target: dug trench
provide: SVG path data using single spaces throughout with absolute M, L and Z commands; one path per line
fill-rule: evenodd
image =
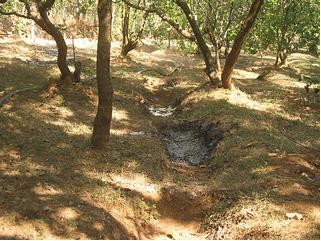
M 173 162 L 196 166 L 206 163 L 212 156 L 216 146 L 223 139 L 223 129 L 221 128 L 220 121 L 214 120 L 206 120 L 206 119 L 190 121 L 191 120 L 176 120 L 176 116 L 177 112 L 181 111 L 180 105 L 186 93 L 178 93 L 175 87 L 169 89 L 161 85 L 153 93 L 151 98 L 143 103 L 146 114 L 152 116 L 154 126 L 156 126 L 158 130 L 156 134 L 162 139 L 166 146 L 169 157 Z
M 170 157 L 173 161 L 181 163 L 185 163 L 191 165 L 199 165 L 204 163 L 209 160 L 212 156 L 214 150 L 218 143 L 222 140 L 223 136 L 223 132 L 220 126 L 220 121 L 214 121 L 211 122 L 207 121 L 194 121 L 192 122 L 183 122 L 179 124 L 174 126 L 170 125 L 159 130 L 162 136 L 167 148 Z
M 226 130 L 225 125 L 218 120 L 203 118 L 192 120 L 187 120 L 179 118 L 179 113 L 182 111 L 179 104 L 186 93 L 179 88 L 175 86 L 171 88 L 166 88 L 158 83 L 155 83 L 154 90 L 148 93 L 141 104 L 142 110 L 146 117 L 151 121 L 153 128 L 146 132 L 136 133 L 136 134 L 153 136 L 161 140 L 168 156 L 167 160 L 162 163 L 162 171 L 165 176 L 175 176 L 172 178 L 184 178 L 189 179 L 193 177 L 207 176 L 208 170 L 207 166 L 215 153 L 215 148 L 223 138 L 223 135 Z M 199 190 L 193 189 L 193 192 L 183 185 L 166 185 L 159 191 L 159 196 L 155 197 L 151 196 L 150 201 L 157 204 L 157 210 L 160 215 L 158 219 L 160 230 L 166 234 L 168 238 L 191 239 L 200 238 L 199 229 L 213 204 L 211 191 L 206 190 L 202 188 Z M 181 233 L 179 236 L 177 232 Z

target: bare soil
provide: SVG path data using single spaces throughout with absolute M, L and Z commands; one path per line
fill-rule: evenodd
M 93 151 L 89 145 L 97 103 L 97 92 L 95 80 L 95 48 L 77 48 L 77 55 L 84 67 L 81 82 L 68 91 L 48 84 L 48 77 L 57 78 L 59 72 L 53 61 L 56 53 L 53 46 L 46 43 L 36 45 L 17 39 L 1 39 L 0 44 L 0 99 L 16 90 L 32 87 L 27 91 L 18 93 L 7 100 L 0 108 L 0 239 L 320 239 L 319 117 L 319 95 L 314 93 L 313 88 L 307 94 L 304 88 L 305 83 L 298 81 L 301 73 L 319 80 L 319 60 L 307 54 L 291 54 L 287 68 L 272 68 L 274 60 L 271 56 L 260 57 L 249 55 L 242 55 L 232 76 L 237 89 L 230 91 L 214 89 L 206 83 L 207 79 L 202 71 L 204 67 L 200 56 L 186 57 L 173 50 L 160 50 L 153 46 L 144 46 L 132 52 L 127 59 L 118 59 L 119 49 L 115 43 L 112 52 L 112 74 L 115 93 L 111 137 L 108 148 L 100 152 Z M 192 122 L 193 136 L 205 149 L 200 148 L 197 152 L 205 164 L 189 165 L 184 162 L 175 162 L 171 156 L 161 133 L 177 135 L 175 131 L 180 131 Z M 162 108 L 175 107 L 178 102 L 177 109 L 169 116 L 151 115 L 148 107 Z M 178 65 L 184 66 L 169 77 L 161 75 L 156 71 L 139 72 L 143 69 L 157 69 L 165 73 L 172 71 Z M 255 78 L 267 68 L 273 69 L 262 82 Z M 218 139 L 217 126 L 223 136 Z

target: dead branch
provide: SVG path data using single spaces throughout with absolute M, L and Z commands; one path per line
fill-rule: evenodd
M 17 94 L 23 92 L 30 90 L 34 90 L 38 88 L 39 87 L 27 87 L 22 89 L 16 90 L 14 91 L 5 96 L 0 99 L 0 107 L 2 107 L 5 102 L 12 97 Z
M 264 80 L 267 75 L 271 72 L 271 68 L 270 70 L 266 70 L 261 73 L 256 79 L 259 80 Z
M 145 72 L 152 71 L 156 72 L 161 75 L 164 76 L 168 77 L 169 76 L 170 76 L 177 71 L 179 71 L 182 67 L 182 65 L 178 65 L 180 66 L 177 66 L 171 71 L 167 73 L 164 73 L 163 71 L 153 68 L 149 68 L 141 70 L 136 73 L 141 74 Z
M 284 128 L 280 128 L 279 125 L 277 128 L 281 134 L 289 140 L 298 145 L 302 147 L 316 152 L 320 152 L 320 150 L 318 149 L 316 149 L 312 147 L 307 146 L 299 142 L 293 138 L 289 136 L 286 133 L 285 135 L 285 131 Z

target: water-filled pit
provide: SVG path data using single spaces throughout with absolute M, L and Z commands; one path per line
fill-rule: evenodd
M 162 135 L 163 134 L 167 149 L 172 160 L 178 162 L 184 162 L 193 165 L 197 165 L 204 162 L 208 160 L 212 157 L 213 151 L 219 142 L 223 137 L 223 133 L 219 126 L 219 122 L 202 122 L 187 122 L 174 126 L 165 128 L 161 130 Z

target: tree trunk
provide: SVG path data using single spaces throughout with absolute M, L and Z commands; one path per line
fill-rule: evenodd
M 125 57 L 129 51 L 130 51 L 128 45 L 127 47 L 129 40 L 129 22 L 130 12 L 130 8 L 127 4 L 123 3 L 123 8 L 122 25 L 122 38 L 121 55 L 123 57 Z
M 130 11 L 130 7 L 126 4 L 124 2 L 123 7 L 122 28 L 122 40 L 121 53 L 121 57 L 126 57 L 129 52 L 137 47 L 138 43 L 138 41 L 132 40 L 130 36 L 129 35 L 129 29 Z
M 222 84 L 225 89 L 232 89 L 233 84 L 232 86 L 231 76 L 236 62 L 238 58 L 244 42 L 250 30 L 254 23 L 258 13 L 264 1 L 265 0 L 254 0 L 252 4 L 249 12 L 235 40 L 234 41 L 231 51 L 227 57 L 223 72 L 222 73 Z
M 91 143 L 94 149 L 103 149 L 107 144 L 109 140 L 110 132 L 110 128 L 112 116 L 112 108 L 113 90 L 111 82 L 110 69 L 110 58 L 111 36 L 112 5 L 112 0 L 99 0 L 97 10 L 98 11 L 99 25 L 98 41 L 97 50 L 97 58 L 96 71 L 98 91 L 98 108 L 96 116 L 94 122 L 94 126 L 92 138 Z
M 281 63 L 280 61 L 280 66 L 286 66 L 287 64 L 287 54 L 286 50 L 283 50 L 279 52 L 279 56 Z
M 227 58 L 228 54 L 229 54 L 230 42 L 231 41 L 227 40 L 224 42 L 226 43 L 224 53 L 224 57 Z
M 62 34 L 56 26 L 52 24 L 49 18 L 48 17 L 47 12 L 42 11 L 41 13 L 40 11 L 41 18 L 39 19 L 35 19 L 35 22 L 46 32 L 51 36 L 52 36 L 56 43 L 58 51 L 58 56 L 57 61 L 58 67 L 61 73 L 61 77 L 60 79 L 63 85 L 63 86 L 67 88 L 71 86 L 73 79 L 73 75 L 68 66 L 67 61 L 67 47 L 66 43 Z
M 138 47 L 139 41 L 142 37 L 146 21 L 149 14 L 148 10 L 144 13 L 139 30 L 137 32 L 136 37 L 135 35 L 131 35 L 129 34 L 130 14 L 130 6 L 125 3 L 124 2 L 123 17 L 122 15 L 123 20 L 122 27 L 122 41 L 121 56 L 123 57 L 127 56 L 128 53 Z
M 197 44 L 202 54 L 206 67 L 204 71 L 208 76 L 211 82 L 215 83 L 216 85 L 219 79 L 217 75 L 218 71 L 217 66 L 205 41 L 200 30 L 197 22 L 194 17 L 192 12 L 187 4 L 184 0 L 175 0 L 175 3 L 181 8 L 185 15 L 191 27 L 195 37 L 196 41 Z

